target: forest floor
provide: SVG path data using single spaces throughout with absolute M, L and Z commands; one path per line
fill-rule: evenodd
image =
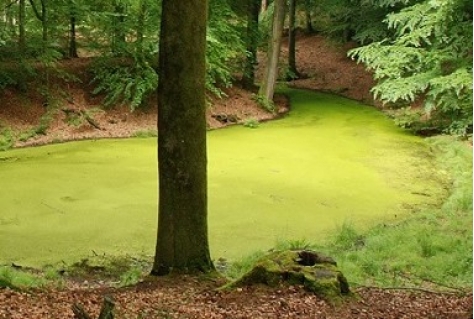
M 72 140 L 120 137 L 128 137 L 136 135 L 148 135 L 156 131 L 156 119 L 157 115 L 156 96 L 150 96 L 145 108 L 130 112 L 128 105 L 121 105 L 106 109 L 102 105 L 103 95 L 92 95 L 91 75 L 88 71 L 93 58 L 79 58 L 61 61 L 61 68 L 77 77 L 80 81 L 65 83 L 61 80 L 51 82 L 52 91 L 58 91 L 48 114 L 41 95 L 36 89 L 23 93 L 7 88 L 0 96 L 0 127 L 10 127 L 17 135 L 15 147 L 39 145 L 55 142 L 62 142 Z M 367 73 L 362 65 L 358 65 L 346 57 L 347 46 L 330 42 L 320 36 L 301 36 L 298 41 L 297 51 L 298 71 L 305 75 L 304 79 L 288 82 L 289 86 L 329 92 L 374 105 L 372 97 L 369 91 L 373 83 L 371 75 Z M 207 122 L 210 129 L 236 124 L 242 124 L 249 120 L 268 120 L 287 112 L 289 108 L 288 100 L 282 95 L 275 95 L 276 115 L 268 112 L 258 105 L 254 98 L 256 92 L 244 90 L 237 84 L 230 88 L 223 89 L 227 96 L 221 99 L 209 95 L 210 106 L 207 111 Z M 30 130 L 37 128 L 46 119 L 47 129 L 40 134 L 34 134 L 26 139 L 20 137 Z M 282 52 L 282 61 L 286 59 L 287 49 L 284 44 Z M 93 124 L 86 120 L 85 113 L 93 120 Z M 259 69 L 256 76 L 260 78 L 263 70 Z
M 99 313 L 103 297 L 110 294 L 116 302 L 117 318 L 325 318 L 402 318 L 465 319 L 472 318 L 472 292 L 444 293 L 419 289 L 386 289 L 366 287 L 352 288 L 359 298 L 350 299 L 335 307 L 298 286 L 273 288 L 254 286 L 231 291 L 218 291 L 214 289 L 222 285 L 222 280 L 187 277 L 174 278 L 154 278 L 128 288 L 115 288 L 91 278 L 79 278 L 73 283 L 66 283 L 63 288 L 49 288 L 36 291 L 20 292 L 8 289 L 0 290 L 0 318 L 16 319 L 73 318 L 72 304 L 79 301 L 94 319 Z M 290 86 L 335 93 L 370 104 L 375 104 L 369 91 L 373 83 L 371 76 L 364 68 L 346 57 L 346 47 L 332 43 L 319 36 L 300 37 L 297 46 L 297 58 L 299 71 L 307 75 L 306 79 L 290 82 Z M 156 108 L 152 106 L 145 110 L 129 112 L 126 106 L 94 112 L 94 125 L 86 121 L 73 126 L 67 121 L 66 112 L 57 112 L 50 122 L 45 135 L 37 135 L 23 142 L 17 141 L 16 146 L 38 145 L 47 143 L 90 138 L 127 137 L 156 130 Z M 213 100 L 213 106 L 208 109 L 208 124 L 210 128 L 217 128 L 227 125 L 222 119 L 231 116 L 236 117 L 241 124 L 250 119 L 264 120 L 271 119 L 274 115 L 262 110 L 252 98 L 252 93 L 236 87 L 227 90 L 227 98 Z M 40 99 L 21 97 L 13 91 L 7 91 L 0 98 L 1 103 L 0 114 L 1 124 L 23 132 L 37 126 L 45 112 Z M 100 108 L 100 98 L 91 95 L 87 84 L 72 83 L 68 88 L 68 104 L 61 107 L 78 111 Z M 91 60 L 83 58 L 65 61 L 69 70 L 74 70 L 80 78 L 87 79 L 85 69 Z M 289 109 L 288 101 L 280 95 L 277 99 L 278 113 L 284 113 Z

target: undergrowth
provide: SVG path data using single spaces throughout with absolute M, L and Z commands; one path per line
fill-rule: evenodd
M 452 185 L 450 194 L 441 207 L 429 209 L 411 214 L 401 220 L 383 223 L 365 231 L 360 230 L 350 223 L 344 223 L 324 243 L 312 244 L 306 241 L 278 242 L 274 249 L 313 249 L 333 257 L 352 285 L 359 286 L 400 287 L 418 287 L 441 290 L 450 288 L 461 289 L 472 287 L 473 247 L 472 222 L 472 151 L 465 143 L 448 136 L 441 136 L 427 140 L 439 159 L 439 170 L 445 170 L 451 177 Z M 257 252 L 229 265 L 224 274 L 234 279 L 251 269 L 256 260 L 263 256 L 265 252 Z
M 41 288 L 46 286 L 51 282 L 51 278 L 48 271 L 43 274 L 33 273 L 29 271 L 20 270 L 9 266 L 0 266 L 0 288 L 8 288 L 16 290 L 31 288 Z
M 46 266 L 41 269 L 36 269 L 14 265 L 6 265 L 0 266 L 0 288 L 8 288 L 16 290 L 27 290 L 33 288 L 63 287 L 66 281 L 73 281 L 85 284 L 95 282 L 100 282 L 106 285 L 121 287 L 130 286 L 138 283 L 148 274 L 151 267 L 151 259 L 144 257 L 137 258 L 129 256 L 119 256 L 95 255 L 90 256 L 70 265 L 63 264 L 54 266 L 50 265 Z

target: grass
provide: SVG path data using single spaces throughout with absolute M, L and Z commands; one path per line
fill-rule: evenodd
M 323 241 L 330 230 L 348 220 L 356 227 L 397 220 L 419 205 L 436 205 L 444 196 L 444 173 L 436 169 L 429 146 L 420 138 L 413 136 L 394 126 L 392 122 L 375 109 L 350 100 L 323 94 L 291 90 L 292 112 L 282 120 L 261 123 L 257 131 L 240 126 L 208 132 L 209 227 L 211 254 L 214 259 L 235 260 L 254 251 L 270 249 L 278 238 L 293 240 L 303 237 L 315 242 Z M 10 150 L 0 154 L 0 187 L 9 191 L 0 194 L 2 213 L 0 217 L 0 263 L 12 263 L 33 267 L 64 262 L 69 264 L 90 256 L 92 249 L 100 255 L 153 255 L 156 236 L 157 214 L 157 187 L 156 138 L 73 142 L 33 148 Z
M 44 274 L 36 273 L 36 274 L 29 271 L 22 270 L 18 270 L 8 266 L 0 266 L 0 289 L 6 287 L 17 290 L 23 289 L 34 288 L 42 288 L 46 286 L 51 282 L 53 278 L 48 273 Z
M 132 134 L 132 137 L 142 138 L 157 137 L 158 135 L 158 133 L 156 129 L 150 129 L 146 130 L 141 130 L 137 131 Z
M 13 133 L 10 128 L 6 127 L 2 127 L 1 122 L 0 125 L 0 151 L 5 151 L 13 147 L 14 142 L 14 138 Z
M 150 272 L 152 262 L 150 258 L 143 256 L 138 258 L 129 256 L 100 256 L 94 255 L 69 265 L 48 265 L 41 268 L 43 269 L 25 268 L 18 266 L 0 266 L 0 288 L 9 288 L 17 290 L 26 290 L 31 288 L 62 287 L 66 280 L 85 282 L 103 282 L 106 284 L 119 287 L 131 286 L 141 281 L 144 276 Z
M 312 244 L 305 239 L 295 246 L 307 247 L 326 253 L 333 257 L 352 285 L 406 287 L 422 287 L 441 290 L 449 288 L 468 289 L 472 287 L 473 248 L 472 227 L 472 151 L 466 144 L 449 137 L 436 137 L 429 140 L 430 145 L 436 151 L 439 169 L 444 171 L 450 176 L 452 184 L 449 196 L 440 207 L 425 209 L 411 214 L 400 220 L 381 223 L 367 230 L 362 230 L 349 222 L 343 223 L 324 243 Z M 264 252 L 260 252 L 248 256 L 230 266 L 227 275 L 232 278 L 236 278 L 251 268 L 253 264 Z M 276 249 L 290 249 L 296 245 L 290 241 L 276 244 Z

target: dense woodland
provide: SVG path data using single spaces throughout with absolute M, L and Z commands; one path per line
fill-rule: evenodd
M 111 257 L 107 266 L 90 266 L 88 257 L 74 264 L 36 270 L 13 262 L 0 268 L 0 317 L 13 318 L 27 314 L 32 318 L 59 317 L 90 318 L 81 302 L 97 314 L 104 295 L 108 292 L 116 298 L 119 313 L 124 317 L 151 318 L 212 317 L 271 318 L 332 318 L 374 317 L 381 318 L 472 318 L 472 153 L 463 140 L 472 138 L 472 76 L 473 10 L 471 0 L 211 0 L 207 1 L 139 0 L 0 0 L 0 109 L 8 96 L 40 97 L 44 114 L 39 125 L 22 139 L 45 133 L 51 113 L 56 112 L 61 101 L 70 99 L 68 85 L 86 80 L 90 94 L 100 97 L 105 108 L 126 104 L 132 111 L 158 104 L 158 164 L 158 209 L 158 227 L 154 262 L 133 257 L 124 260 L 135 264 L 121 268 L 120 262 Z M 228 262 L 225 258 L 211 259 L 208 234 L 207 148 L 206 104 L 226 95 L 226 89 L 236 84 L 254 93 L 255 100 L 269 113 L 276 113 L 274 102 L 276 83 L 311 76 L 298 71 L 296 34 L 319 34 L 338 44 L 350 43 L 347 57 L 366 66 L 374 78 L 373 95 L 400 126 L 421 134 L 447 133 L 423 143 L 405 143 L 419 147 L 409 154 L 414 162 L 400 162 L 404 171 L 418 171 L 409 182 L 400 187 L 404 192 L 432 200 L 424 207 L 410 206 L 407 216 L 376 225 L 363 234 L 350 224 L 343 224 L 329 242 L 315 245 L 302 241 L 283 241 L 268 253 L 257 253 L 245 260 Z M 36 280 L 46 279 L 58 285 L 37 284 L 47 289 L 30 294 L 22 291 L 23 287 L 35 287 L 34 282 L 21 283 L 23 272 Z M 0 150 L 14 146 L 11 130 L 0 119 Z M 338 269 L 336 261 L 311 249 L 326 251 L 341 260 L 355 282 L 349 282 Z M 112 318 L 115 301 L 106 297 L 98 318 Z M 415 179 L 433 181 L 437 193 L 424 186 L 422 192 L 411 187 Z M 73 72 L 70 66 L 88 60 L 85 78 Z M 73 218 L 41 199 L 40 205 L 67 219 Z M 405 154 L 381 153 L 381 162 L 396 161 Z M 342 307 L 333 307 L 342 295 L 351 297 L 354 291 L 360 298 L 349 299 Z M 21 225 L 17 215 L 12 219 L 0 219 L 1 225 Z M 78 113 L 92 126 L 100 130 L 89 112 Z M 403 175 L 400 168 L 394 172 L 387 169 L 388 184 L 397 183 L 391 174 Z M 7 165 L 22 161 L 17 156 L 0 158 Z M 16 248 L 16 238 L 7 232 L 9 249 Z M 326 202 L 320 210 L 312 202 L 306 205 L 330 215 Z M 255 283 L 277 286 L 272 290 L 251 287 Z M 288 41 L 288 56 L 280 54 L 283 41 Z M 114 214 L 121 210 L 130 218 L 129 208 L 110 209 Z M 59 198 L 68 202 L 75 201 L 74 194 Z M 348 179 L 345 173 L 344 182 L 337 184 L 336 195 Z M 350 136 L 359 139 L 367 137 L 357 131 Z M 4 171 L 14 171 L 14 166 L 4 166 Z M 379 175 L 384 167 L 374 164 Z M 339 140 L 338 148 L 349 148 Z M 25 209 L 29 215 L 39 209 Z M 285 280 L 292 286 L 278 286 Z M 384 143 L 368 147 L 380 149 Z M 405 138 L 420 139 L 406 133 Z M 275 273 L 275 264 L 283 270 Z M 257 229 L 244 229 L 251 234 Z M 79 112 L 62 108 L 64 112 Z M 309 268 L 309 275 L 301 276 Z M 238 280 L 229 284 L 229 278 Z
M 371 70 L 378 84 L 372 89 L 374 96 L 394 111 L 398 125 L 422 132 L 443 132 L 466 136 L 472 132 L 472 2 L 467 0 L 434 0 L 416 1 L 394 0 L 313 0 L 269 1 L 249 0 L 229 1 L 211 0 L 209 4 L 206 63 L 206 85 L 209 95 L 223 95 L 222 88 L 241 80 L 249 87 L 254 85 L 258 51 L 268 51 L 267 71 L 260 91 L 262 104 L 270 110 L 274 83 L 277 79 L 274 69 L 280 67 L 279 79 L 292 79 L 300 76 L 295 59 L 295 32 L 322 33 L 340 42 L 353 41 L 358 46 L 347 54 Z M 55 99 L 64 97 L 68 93 L 55 90 L 53 79 L 60 78 L 65 81 L 80 81 L 76 76 L 61 69 L 61 60 L 79 57 L 92 57 L 94 61 L 89 68 L 94 94 L 105 94 L 104 105 L 110 105 L 125 102 L 133 109 L 141 107 L 149 94 L 158 87 L 157 64 L 161 1 L 141 0 L 92 1 L 86 0 L 1 0 L 0 5 L 0 90 L 36 91 L 43 97 L 45 107 L 53 107 Z M 288 61 L 278 61 L 282 33 L 288 34 L 290 52 Z

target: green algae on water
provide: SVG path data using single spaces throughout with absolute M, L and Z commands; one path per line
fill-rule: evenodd
M 261 124 L 255 131 L 241 126 L 208 132 L 209 231 L 212 257 L 234 259 L 260 249 L 268 249 L 279 239 L 306 238 L 315 243 L 346 220 L 358 225 L 367 225 L 395 218 L 421 205 L 435 205 L 444 196 L 441 185 L 444 176 L 436 168 L 429 148 L 423 140 L 398 128 L 378 110 L 353 101 L 325 94 L 288 89 L 292 107 L 290 114 L 282 119 Z M 0 258 L 2 263 L 13 262 L 24 265 L 39 266 L 49 263 L 71 262 L 92 254 L 129 255 L 153 255 L 157 221 L 157 187 L 156 138 L 138 139 L 86 141 L 7 151 L 1 157 L 15 160 L 0 160 L 0 187 L 5 191 L 0 194 Z

